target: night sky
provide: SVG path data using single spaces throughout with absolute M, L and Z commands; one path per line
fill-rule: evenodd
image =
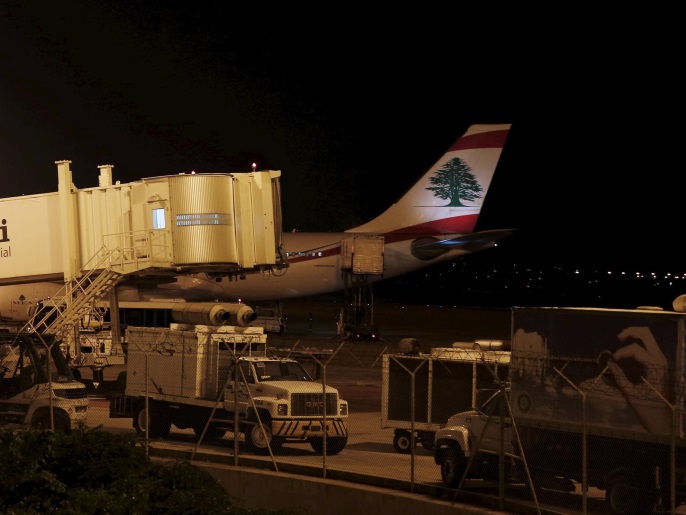
M 674 268 L 686 273 L 686 264 L 681 256 L 684 188 L 683 139 L 677 116 L 682 102 L 680 66 L 666 66 L 672 52 L 667 29 L 657 37 L 629 25 L 610 34 L 603 20 L 584 21 L 568 30 L 553 23 L 543 30 L 519 24 L 502 29 L 481 14 L 476 22 L 468 13 L 339 13 L 326 17 L 319 13 L 272 12 L 266 5 L 237 13 L 232 3 L 188 2 L 114 2 L 75 0 L 64 2 L 1 2 L 0 15 L 0 197 L 57 191 L 56 160 L 69 159 L 77 188 L 97 187 L 98 164 L 114 164 L 114 179 L 127 182 L 146 177 L 183 172 L 248 172 L 254 160 L 260 169 L 282 170 L 284 230 L 339 231 L 368 220 L 397 200 L 472 123 L 513 123 L 512 129 L 476 229 L 517 228 L 517 234 L 484 254 L 484 259 Z

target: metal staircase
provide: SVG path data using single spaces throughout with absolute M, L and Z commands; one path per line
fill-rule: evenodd
M 73 280 L 66 282 L 64 287 L 50 300 L 50 304 L 45 303 L 35 311 L 22 329 L 23 331 L 54 335 L 58 341 L 66 336 L 82 318 L 95 310 L 95 302 L 110 292 L 123 277 L 122 273 L 111 268 L 119 256 L 119 250 L 105 250 L 100 252 L 87 264 L 82 269 Z M 98 261 L 91 264 L 97 257 Z

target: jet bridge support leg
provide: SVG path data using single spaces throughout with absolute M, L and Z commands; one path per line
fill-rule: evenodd
M 122 342 L 121 334 L 120 317 L 118 298 L 118 285 L 114 285 L 116 286 L 110 290 L 109 295 L 110 316 L 111 336 L 113 345 L 114 347 L 115 342 Z

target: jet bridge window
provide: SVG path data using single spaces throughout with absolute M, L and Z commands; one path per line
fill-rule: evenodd
M 152 210 L 153 224 L 153 229 L 165 229 L 166 227 L 165 211 L 164 208 L 157 208 Z

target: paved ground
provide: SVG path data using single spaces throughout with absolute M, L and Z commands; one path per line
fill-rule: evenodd
M 416 338 L 424 351 L 436 346 L 449 347 L 454 341 L 472 341 L 478 339 L 509 339 L 510 325 L 510 310 L 411 305 L 377 304 L 373 308 L 373 325 L 377 327 L 383 340 L 392 347 L 397 346 L 400 339 L 409 337 Z M 269 340 L 271 345 L 288 345 L 298 340 L 311 341 L 323 341 L 336 338 L 336 319 L 341 306 L 340 302 L 325 298 L 319 300 L 296 300 L 284 301 L 284 314 L 286 318 L 287 328 L 283 335 L 270 335 Z M 313 319 L 310 325 L 310 313 Z

